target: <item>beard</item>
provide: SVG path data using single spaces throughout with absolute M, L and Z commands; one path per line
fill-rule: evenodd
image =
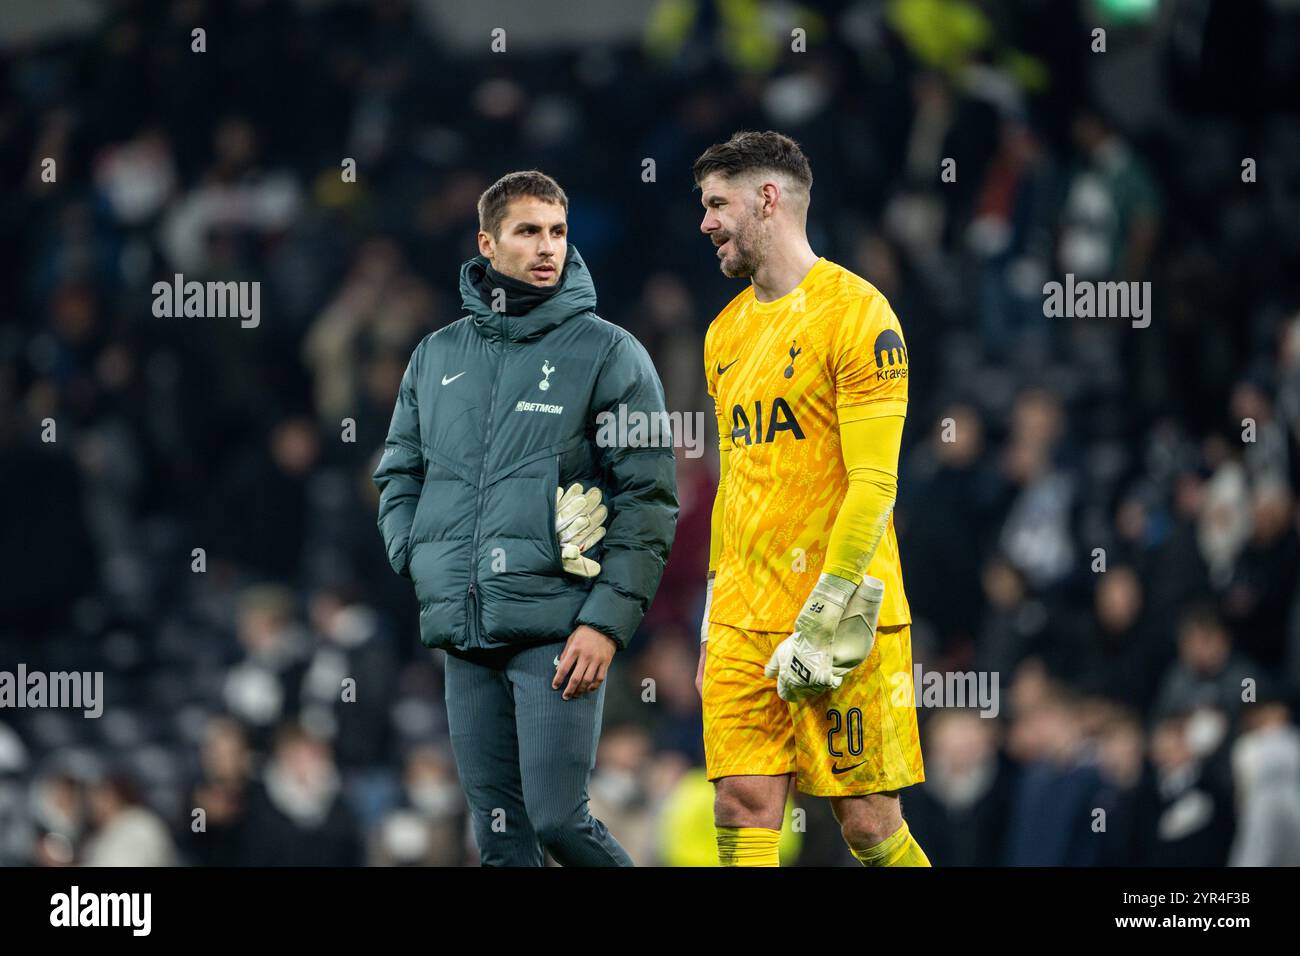
M 757 272 L 765 258 L 763 236 L 755 224 L 747 224 L 735 232 L 727 235 L 733 249 L 719 261 L 720 271 L 729 278 L 750 278 Z

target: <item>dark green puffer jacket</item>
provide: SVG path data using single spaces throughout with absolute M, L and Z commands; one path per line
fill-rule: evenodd
M 421 641 L 427 646 L 462 650 L 561 641 L 579 624 L 591 625 L 626 647 L 653 598 L 672 544 L 678 508 L 672 447 L 599 447 L 596 438 L 600 411 L 663 413 L 663 389 L 647 352 L 631 334 L 595 315 L 596 296 L 591 276 L 576 249 L 570 246 L 559 290 L 521 317 L 495 312 L 479 297 L 488 260 L 478 256 L 462 266 L 460 284 L 466 316 L 424 338 L 414 350 L 402 382 L 381 461 L 373 477 L 381 495 L 378 522 L 392 568 L 412 580 L 420 607 Z M 563 573 L 554 526 L 555 490 L 574 481 L 601 488 L 610 511 L 605 539 L 586 553 L 603 565 L 594 581 Z

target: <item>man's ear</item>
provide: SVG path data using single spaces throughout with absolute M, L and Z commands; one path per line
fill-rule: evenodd
M 490 261 L 494 260 L 495 254 L 495 243 L 490 234 L 484 231 L 479 231 L 477 235 L 479 253 Z

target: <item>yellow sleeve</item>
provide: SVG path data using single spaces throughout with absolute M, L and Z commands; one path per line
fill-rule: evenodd
M 886 299 L 879 292 L 855 298 L 841 317 L 831 340 L 831 367 L 840 422 L 884 416 L 905 416 L 908 397 L 908 357 L 900 323 Z
M 897 494 L 897 473 L 904 419 L 902 415 L 859 418 L 842 410 L 840 417 L 841 446 L 848 477 L 848 489 L 831 532 L 823 571 L 860 584 L 891 517 Z
M 860 583 L 887 528 L 897 495 L 897 471 L 908 396 L 908 357 L 900 323 L 886 299 L 875 291 L 855 298 L 844 311 L 831 339 L 831 357 L 842 451 L 848 477 L 848 489 L 830 537 L 824 571 Z

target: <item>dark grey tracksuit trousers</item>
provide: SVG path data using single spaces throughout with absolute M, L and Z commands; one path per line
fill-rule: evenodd
M 445 685 L 450 737 L 461 782 L 467 796 L 483 866 L 542 866 L 544 849 L 562 866 L 633 866 L 631 859 L 602 823 L 588 813 L 588 783 L 599 738 L 605 685 L 593 694 L 567 701 L 551 685 L 563 642 L 515 649 L 507 648 L 470 656 L 446 654 Z

